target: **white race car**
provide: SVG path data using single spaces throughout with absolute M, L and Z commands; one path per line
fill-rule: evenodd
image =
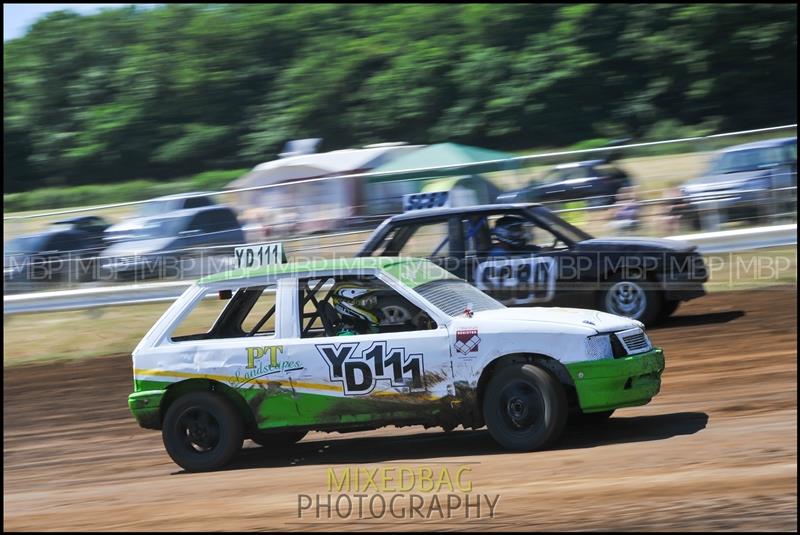
M 176 463 L 191 471 L 212 470 L 229 463 L 237 454 L 247 437 L 266 447 L 294 444 L 310 430 L 333 431 L 372 429 L 387 425 L 414 425 L 474 428 L 486 427 L 497 442 L 512 450 L 531 450 L 549 446 L 560 436 L 569 415 L 581 420 L 607 418 L 617 408 L 647 404 L 659 391 L 664 362 L 662 351 L 653 347 L 638 321 L 591 310 L 560 308 L 509 308 L 425 259 L 366 257 L 241 269 L 206 277 L 188 289 L 161 317 L 133 351 L 134 393 L 129 396 L 129 406 L 142 428 L 161 429 L 166 449 Z

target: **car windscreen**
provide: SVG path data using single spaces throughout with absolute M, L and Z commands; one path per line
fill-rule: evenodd
M 159 200 L 149 202 L 141 206 L 137 212 L 135 217 L 148 217 L 157 215 L 166 212 L 170 210 L 170 200 Z
M 737 150 L 721 154 L 714 162 L 709 170 L 709 174 L 725 174 L 758 169 L 777 165 L 783 162 L 783 157 L 781 147 L 768 147 L 764 148 L 741 150 Z
M 553 169 L 544 176 L 541 183 L 549 184 L 572 180 L 588 178 L 594 176 L 593 170 L 590 166 L 580 165 L 578 166 L 566 167 Z
M 460 279 L 443 279 L 427 282 L 415 288 L 418 293 L 447 315 L 454 317 L 461 315 L 467 308 L 475 312 L 506 308 L 503 304 L 490 297 L 471 285 Z

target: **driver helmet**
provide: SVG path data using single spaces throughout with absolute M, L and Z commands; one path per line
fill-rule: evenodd
M 377 298 L 372 289 L 356 282 L 346 282 L 342 283 L 337 283 L 333 290 L 331 300 L 335 309 L 340 315 L 343 321 L 359 325 L 366 325 L 371 330 L 375 328 L 380 324 L 379 319 L 375 311 L 377 308 Z
M 527 243 L 527 237 L 524 227 L 525 219 L 518 216 L 504 216 L 497 220 L 492 231 L 492 236 L 499 242 L 517 248 L 524 247 Z

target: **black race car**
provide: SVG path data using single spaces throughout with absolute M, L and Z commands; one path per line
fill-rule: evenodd
M 498 204 L 461 208 L 441 208 L 413 211 L 388 218 L 377 228 L 358 254 L 362 256 L 412 256 L 426 258 L 510 306 L 567 306 L 597 309 L 652 324 L 673 314 L 680 302 L 703 296 L 708 275 L 704 260 L 691 243 L 664 239 L 634 238 L 596 238 L 570 224 L 539 204 Z M 499 224 L 516 223 L 524 232 L 524 243 L 512 248 L 502 248 L 494 226 Z

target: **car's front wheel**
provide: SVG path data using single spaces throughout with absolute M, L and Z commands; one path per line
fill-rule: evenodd
M 657 321 L 661 312 L 663 300 L 662 292 L 643 276 L 620 277 L 616 276 L 604 283 L 599 296 L 598 309 L 608 313 L 634 319 L 648 325 Z
M 489 382 L 483 401 L 483 409 L 484 419 L 490 434 L 499 444 L 508 449 L 520 451 L 530 451 L 547 447 L 560 437 L 566 424 L 568 413 L 568 405 L 566 395 L 562 386 L 548 371 L 531 364 L 514 364 L 502 368 L 496 372 Z
M 225 398 L 212 392 L 198 391 L 185 394 L 174 401 L 166 411 L 162 428 L 162 436 L 166 450 L 175 463 L 188 471 L 206 471 L 219 469 L 234 459 L 241 449 L 243 441 L 243 422 L 233 405 Z

